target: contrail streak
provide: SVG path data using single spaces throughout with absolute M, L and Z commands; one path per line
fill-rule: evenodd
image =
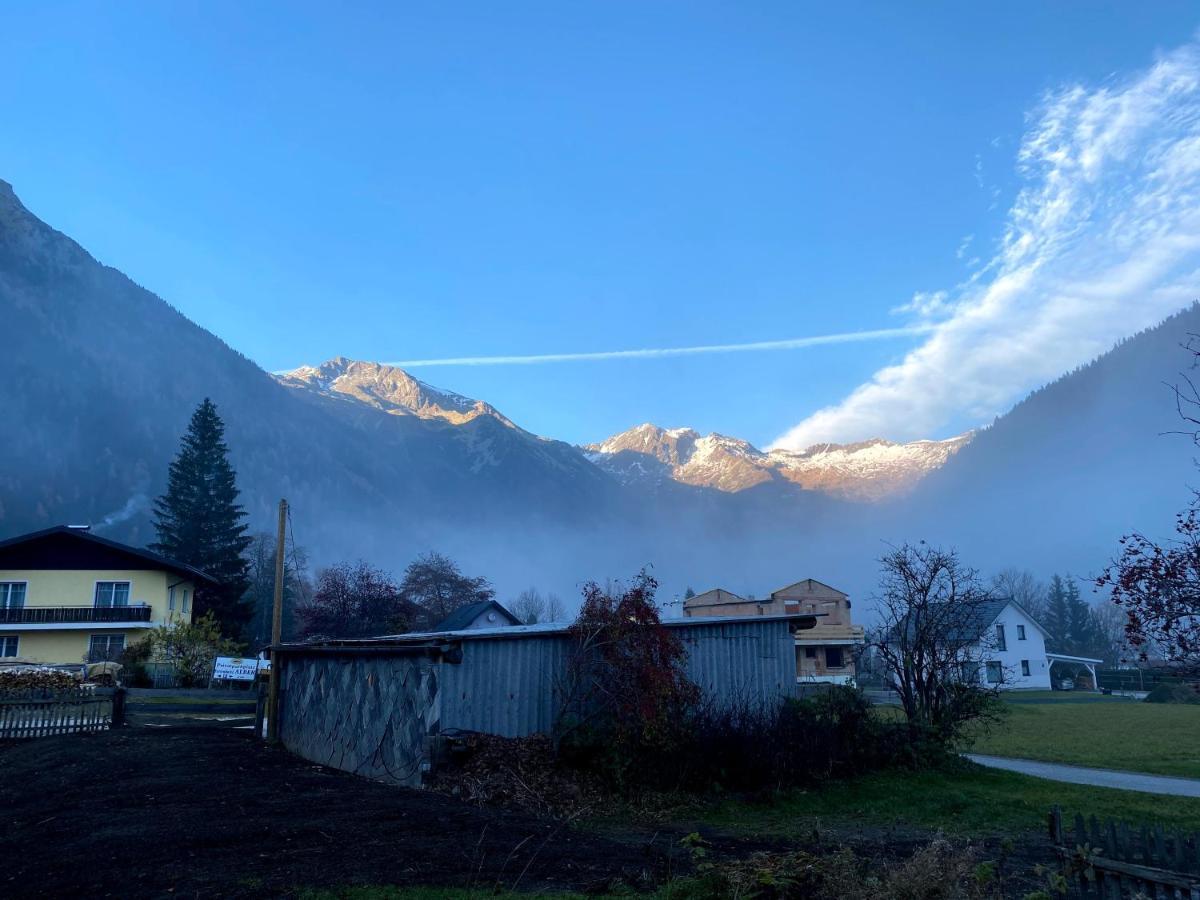
M 816 346 L 881 340 L 925 334 L 933 330 L 933 325 L 924 324 L 904 327 L 839 333 L 780 340 L 732 344 L 721 344 L 666 348 L 651 348 L 590 352 L 529 355 L 460 357 L 433 359 L 419 359 L 390 362 L 383 364 L 403 368 L 449 366 L 525 365 L 569 362 L 672 357 L 711 354 L 801 349 Z

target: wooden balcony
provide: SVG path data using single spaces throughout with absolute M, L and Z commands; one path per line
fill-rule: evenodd
M 133 623 L 150 623 L 152 608 L 146 605 L 104 607 L 88 606 L 60 606 L 0 608 L 0 625 L 31 625 Z

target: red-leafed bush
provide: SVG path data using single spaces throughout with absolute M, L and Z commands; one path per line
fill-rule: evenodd
M 609 768 L 619 777 L 650 752 L 668 749 L 678 740 L 688 714 L 699 700 L 699 690 L 686 675 L 686 649 L 679 637 L 662 624 L 654 599 L 657 581 L 643 570 L 625 590 L 615 590 L 590 583 L 585 586 L 580 614 L 569 631 L 574 645 L 565 683 L 559 687 L 563 705 L 558 734 L 569 750 L 587 747 L 591 751 L 602 749 Z
M 1200 506 L 1199 502 L 1177 516 L 1175 541 L 1163 546 L 1139 533 L 1123 536 L 1121 555 L 1096 582 L 1099 589 L 1110 589 L 1112 601 L 1126 613 L 1126 639 L 1137 651 L 1142 660 L 1158 655 L 1175 666 L 1181 674 L 1200 674 Z

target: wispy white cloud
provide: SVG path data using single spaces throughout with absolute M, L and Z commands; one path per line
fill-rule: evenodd
M 1023 184 L 1009 212 L 999 250 L 965 283 L 949 291 L 919 292 L 902 310 L 934 325 L 928 337 L 898 363 L 882 369 L 838 404 L 819 410 L 782 435 L 774 446 L 801 448 L 820 442 L 856 440 L 878 435 L 899 439 L 932 436 L 963 417 L 980 423 L 1005 410 L 1026 392 L 1109 348 L 1117 339 L 1152 324 L 1200 296 L 1200 47 L 1193 42 L 1165 55 L 1135 76 L 1098 85 L 1070 85 L 1046 94 L 1030 116 L 1015 162 Z
M 630 349 L 626 350 L 524 355 L 460 357 L 404 360 L 384 364 L 403 368 L 442 366 L 526 365 L 571 362 L 673 357 L 710 354 L 794 350 L 826 345 L 876 341 L 923 335 L 931 331 L 933 326 L 925 322 L 911 325 L 884 329 L 856 331 L 759 342 L 704 345 L 682 347 Z

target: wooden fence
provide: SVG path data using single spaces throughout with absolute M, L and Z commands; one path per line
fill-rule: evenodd
M 1072 827 L 1064 828 L 1060 809 L 1056 808 L 1051 812 L 1049 822 L 1050 834 L 1067 877 L 1074 882 L 1080 897 L 1104 900 L 1145 896 L 1151 900 L 1200 900 L 1200 835 L 1166 831 L 1160 826 L 1136 828 L 1110 820 L 1102 823 L 1093 815 L 1087 822 L 1081 814 L 1076 816 Z
M 125 691 L 121 688 L 111 689 L 83 687 L 63 690 L 32 689 L 0 693 L 0 739 L 27 738 L 107 730 L 114 725 L 123 724 Z

